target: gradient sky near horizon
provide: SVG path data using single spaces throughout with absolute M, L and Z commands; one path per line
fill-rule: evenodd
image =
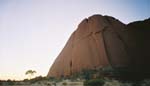
M 77 27 L 81 20 L 94 14 L 110 15 L 118 19 L 124 23 L 128 23 L 134 21 L 146 19 L 150 17 L 150 0 L 0 0 L 0 79 L 11 79 L 20 80 L 26 78 L 25 73 L 28 69 L 32 69 L 37 71 L 36 76 L 43 75 L 41 76 L 46 76 L 48 72 L 50 67 L 54 61 L 61 51 L 71 34 Z

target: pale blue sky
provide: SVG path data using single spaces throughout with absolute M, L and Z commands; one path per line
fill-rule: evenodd
M 29 69 L 37 70 L 37 75 L 41 75 L 45 76 L 48 72 L 49 69 L 53 62 L 60 52 L 64 46 L 72 32 L 76 29 L 81 20 L 94 14 L 98 14 L 107 15 L 113 16 L 125 23 L 128 23 L 132 21 L 142 20 L 150 17 L 150 0 L 0 0 L 0 79 L 23 79 L 27 77 L 23 74 Z

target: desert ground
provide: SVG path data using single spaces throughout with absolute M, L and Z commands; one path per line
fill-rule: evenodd
M 27 83 L 23 82 L 22 82 L 17 85 L 18 84 L 13 85 L 9 85 L 4 83 L 5 84 L 1 85 L 0 86 L 83 86 L 83 82 L 82 81 L 78 81 L 74 82 L 68 80 L 65 80 L 60 82 L 55 83 L 57 82 L 45 81 L 39 81 L 32 84 Z

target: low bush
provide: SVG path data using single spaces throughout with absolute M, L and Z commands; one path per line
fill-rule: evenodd
M 150 80 L 144 80 L 141 82 L 141 86 L 150 86 Z
M 15 81 L 9 80 L 8 80 L 5 82 L 9 85 L 14 85 L 15 83 Z
M 84 82 L 84 86 L 101 86 L 105 83 L 103 79 L 90 79 L 92 80 L 87 80 Z
M 62 85 L 65 86 L 67 85 L 67 82 L 63 82 Z

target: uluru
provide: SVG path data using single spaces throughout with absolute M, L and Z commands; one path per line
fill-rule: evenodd
M 129 75 L 143 77 L 150 77 L 150 24 L 150 18 L 142 21 L 137 21 L 127 24 L 125 24 L 118 20 L 110 16 L 94 15 L 84 19 L 78 26 L 78 28 L 74 31 L 63 49 L 54 62 L 49 71 L 47 76 L 50 77 L 56 77 L 58 78 L 62 76 L 66 77 L 76 73 L 80 72 L 85 69 L 91 69 L 89 70 L 102 68 L 110 66 L 116 70 L 121 71 L 119 70 L 123 70 Z

